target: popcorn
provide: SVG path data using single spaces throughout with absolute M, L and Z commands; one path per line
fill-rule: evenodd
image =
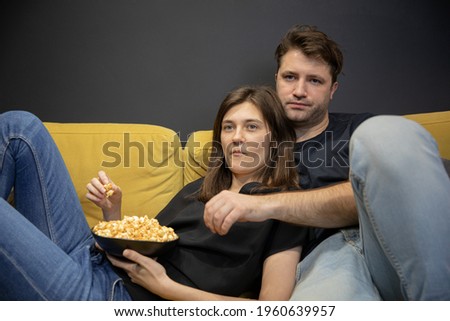
M 177 235 L 171 227 L 163 226 L 160 225 L 157 219 L 153 218 L 150 218 L 146 215 L 142 217 L 136 216 L 126 216 L 121 220 L 105 221 L 101 221 L 92 228 L 93 232 L 98 235 L 105 237 L 138 240 L 143 240 L 157 242 L 166 242 L 178 239 Z
M 112 188 L 112 183 L 108 183 L 108 184 L 103 185 L 106 191 L 106 197 L 108 198 L 113 195 L 114 191 Z

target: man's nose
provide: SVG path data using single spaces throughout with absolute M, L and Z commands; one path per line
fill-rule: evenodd
M 306 88 L 306 82 L 303 80 L 299 80 L 295 86 L 294 89 L 293 95 L 299 98 L 305 97 L 307 93 Z

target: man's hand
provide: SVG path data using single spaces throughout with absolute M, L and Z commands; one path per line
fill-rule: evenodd
M 235 222 L 242 222 L 247 221 L 258 222 L 263 221 L 269 218 L 268 215 L 263 212 L 262 202 L 261 201 L 264 196 L 258 196 L 241 194 L 225 190 L 219 193 L 206 203 L 204 214 L 204 221 L 206 226 L 214 233 L 222 235 L 226 235 Z
M 236 221 L 260 222 L 269 219 L 275 219 L 292 224 L 324 228 L 340 228 L 358 224 L 358 216 L 352 188 L 349 182 L 344 182 L 321 188 L 260 195 L 252 195 L 240 194 L 228 191 L 222 191 L 205 204 L 204 220 L 206 225 L 212 232 L 225 235 Z

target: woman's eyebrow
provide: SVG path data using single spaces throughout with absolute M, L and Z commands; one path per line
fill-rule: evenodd
M 249 119 L 244 119 L 243 122 L 257 122 L 264 123 L 264 121 L 258 118 L 247 118 Z M 235 122 L 235 120 L 228 119 L 224 119 L 222 122 L 222 123 L 229 122 Z

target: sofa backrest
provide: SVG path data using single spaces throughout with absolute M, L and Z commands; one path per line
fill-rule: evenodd
M 446 159 L 450 159 L 450 111 L 443 111 L 441 112 L 424 113 L 405 115 L 406 118 L 416 121 L 420 124 L 432 134 L 438 145 L 439 150 L 441 157 Z
M 205 175 L 210 151 L 212 146 L 212 130 L 205 130 L 191 133 L 185 146 L 185 158 L 184 181 L 185 184 Z M 404 117 L 415 121 L 420 124 L 432 134 L 438 145 L 441 157 L 448 159 L 450 159 L 450 111 L 445 111 L 441 112 L 436 112 L 404 115 Z
M 44 123 L 54 139 L 63 157 L 86 215 L 88 223 L 92 226 L 102 219 L 101 210 L 91 202 L 86 199 L 86 186 L 92 178 L 97 176 L 98 170 L 104 170 L 121 189 L 123 194 L 122 211 L 124 215 L 144 215 L 155 216 L 183 186 L 183 155 L 179 137 L 173 130 L 155 125 L 131 124 L 84 123 L 48 123 Z
M 88 223 L 92 226 L 102 219 L 102 213 L 96 206 L 86 199 L 86 184 L 103 169 L 123 191 L 123 215 L 144 215 L 155 216 L 184 185 L 205 175 L 212 146 L 212 130 L 197 131 L 191 134 L 183 148 L 176 132 L 170 129 L 155 125 L 94 123 L 45 123 L 59 148 L 66 164 L 86 215 Z M 450 111 L 408 115 L 404 116 L 423 125 L 434 137 L 438 144 L 442 157 L 450 159 Z

